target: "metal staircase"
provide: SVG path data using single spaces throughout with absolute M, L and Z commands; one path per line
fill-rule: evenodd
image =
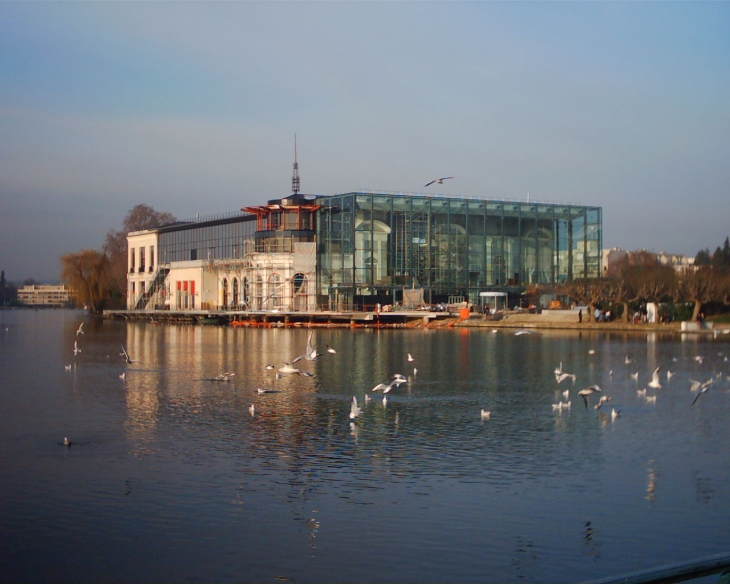
M 163 285 L 170 271 L 169 267 L 162 267 L 157 270 L 154 279 L 148 289 L 139 298 L 135 306 L 135 310 L 142 310 L 146 308 L 150 300 L 160 289 Z

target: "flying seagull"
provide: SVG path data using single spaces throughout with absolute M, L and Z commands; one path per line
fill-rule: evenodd
M 593 385 L 579 391 L 578 395 L 582 397 L 586 408 L 588 407 L 588 397 L 594 393 L 601 392 L 601 388 L 597 385 Z
M 447 176 L 449 177 L 442 177 L 431 181 L 425 185 L 423 187 L 427 187 L 435 183 L 439 184 L 443 184 L 444 179 L 445 180 L 452 179 L 455 177 L 451 176 Z
M 127 364 L 130 364 L 134 362 L 138 362 L 137 360 L 133 360 L 129 355 L 127 351 L 124 346 L 125 345 L 121 345 L 122 352 L 121 354 L 124 358 Z
M 77 337 L 80 334 L 84 334 L 83 327 L 84 322 L 81 322 L 76 332 Z
M 661 367 L 657 367 L 654 371 L 652 375 L 652 379 L 648 384 L 648 386 L 654 388 L 658 389 L 662 387 L 662 386 L 659 379 L 659 374 Z

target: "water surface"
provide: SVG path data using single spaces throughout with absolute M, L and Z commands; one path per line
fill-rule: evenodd
M 4 311 L 0 313 L 0 481 L 0 579 L 15 582 L 223 582 L 292 580 L 302 582 L 498 582 L 519 580 L 565 582 L 597 578 L 730 551 L 730 445 L 729 344 L 720 338 L 561 332 L 516 336 L 511 331 L 314 329 L 313 341 L 323 356 L 295 364 L 313 375 L 276 377 L 265 365 L 279 366 L 304 352 L 309 330 L 156 325 L 95 320 L 73 311 Z M 585 408 L 576 391 L 596 382 L 613 401 L 599 409 Z M 387 405 L 371 389 L 399 372 L 411 379 L 390 393 Z M 710 380 L 715 382 L 693 407 L 690 380 Z M 663 388 L 646 390 L 653 403 L 638 395 L 660 365 Z M 552 371 L 560 364 L 578 379 L 557 384 Z M 353 426 L 348 417 L 353 394 L 364 410 Z M 570 389 L 571 409 L 552 410 Z M 123 343 L 136 362 L 128 366 L 119 354 Z M 211 381 L 222 372 L 235 373 L 228 382 Z M 491 410 L 491 420 L 481 420 L 481 409 Z M 85 335 L 75 334 L 83 320 Z M 612 422 L 611 407 L 621 412 Z M 74 340 L 82 352 L 73 356 Z

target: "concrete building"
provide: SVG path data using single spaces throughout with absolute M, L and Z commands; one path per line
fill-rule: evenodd
M 37 284 L 35 285 L 26 285 L 18 289 L 18 299 L 20 303 L 31 306 L 46 307 L 56 307 L 69 306 L 71 299 L 71 291 L 64 285 L 49 285 Z

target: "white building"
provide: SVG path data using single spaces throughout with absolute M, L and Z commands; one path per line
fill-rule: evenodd
M 26 285 L 18 290 L 18 300 L 23 304 L 31 306 L 39 306 L 48 307 L 69 305 L 71 298 L 71 291 L 64 285 L 48 285 Z

